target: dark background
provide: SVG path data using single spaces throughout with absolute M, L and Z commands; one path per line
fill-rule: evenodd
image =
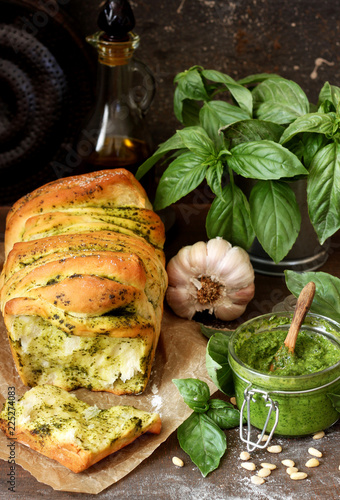
M 237 79 L 258 72 L 276 72 L 299 83 L 312 102 L 316 102 L 319 90 L 326 80 L 335 85 L 340 85 L 339 61 L 340 57 L 340 2 L 332 0 L 232 0 L 135 0 L 130 2 L 136 18 L 135 31 L 141 36 L 141 44 L 135 55 L 152 69 L 157 81 L 157 94 L 148 118 L 156 144 L 168 138 L 179 125 L 173 114 L 172 100 L 174 87 L 173 79 L 176 74 L 195 65 L 222 71 Z M 70 0 L 64 7 L 65 11 L 80 22 L 80 32 L 84 36 L 96 30 L 96 21 L 99 2 L 92 0 Z M 313 75 L 318 57 L 326 60 Z
M 325 81 L 340 86 L 339 58 L 340 2 L 332 0 L 232 0 L 131 0 L 136 22 L 135 31 L 142 41 L 134 56 L 148 65 L 154 74 L 157 84 L 156 97 L 146 117 L 155 147 L 171 136 L 180 125 L 173 114 L 174 78 L 176 74 L 196 65 L 225 72 L 237 80 L 251 74 L 263 72 L 276 73 L 299 83 L 312 102 L 317 103 L 318 94 Z M 72 147 L 91 107 L 94 91 L 97 53 L 84 39 L 98 30 L 96 23 L 99 11 L 104 2 L 100 0 L 0 0 L 0 205 L 10 204 L 21 196 L 49 180 L 72 174 Z M 34 44 L 35 39 L 48 49 L 57 63 L 50 92 L 48 84 L 41 85 L 41 75 L 49 75 L 49 63 L 39 47 Z M 31 38 L 32 48 L 19 49 L 21 33 Z M 10 33 L 14 28 L 17 33 L 16 42 L 6 40 L 6 30 Z M 25 86 L 20 83 L 20 71 L 25 75 Z M 27 97 L 27 88 L 32 88 L 32 100 Z M 67 165 L 66 169 L 57 169 L 54 165 Z M 25 121 L 22 117 L 22 110 L 27 114 Z M 47 23 L 46 12 L 51 14 Z M 35 109 L 31 102 L 38 102 Z M 47 109 L 56 109 L 52 114 Z

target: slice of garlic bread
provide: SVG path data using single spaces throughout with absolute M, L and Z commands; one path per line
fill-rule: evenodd
M 130 406 L 116 406 L 106 409 L 99 409 L 80 400 L 74 395 L 58 387 L 50 385 L 40 385 L 31 389 L 16 403 L 7 400 L 0 415 L 0 427 L 8 437 L 26 445 L 44 455 L 57 461 L 76 473 L 83 471 L 100 460 L 127 445 L 146 432 L 159 434 L 161 429 L 161 421 L 158 413 L 149 413 Z

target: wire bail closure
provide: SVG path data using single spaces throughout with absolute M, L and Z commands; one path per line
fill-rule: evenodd
M 244 400 L 240 412 L 240 440 L 247 444 L 247 449 L 249 453 L 256 448 L 263 449 L 267 447 L 277 426 L 279 417 L 279 410 L 278 403 L 272 400 L 267 392 L 257 389 L 252 388 L 252 384 L 249 385 L 244 392 Z M 250 402 L 257 402 L 253 395 L 260 394 L 265 401 L 267 407 L 269 408 L 265 424 L 257 442 L 251 440 L 250 408 Z M 273 411 L 275 414 L 275 421 L 267 440 L 262 445 L 261 443 Z M 247 424 L 246 439 L 243 435 L 243 419 L 244 409 L 247 404 Z

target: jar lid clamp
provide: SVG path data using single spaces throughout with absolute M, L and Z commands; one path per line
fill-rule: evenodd
M 258 389 L 252 388 L 252 384 L 249 384 L 244 393 L 244 400 L 240 412 L 240 439 L 247 444 L 247 448 L 248 452 L 254 451 L 255 448 L 263 449 L 267 447 L 277 426 L 279 418 L 279 408 L 277 402 L 273 401 L 267 392 Z M 256 404 L 255 394 L 260 394 L 264 399 L 266 404 L 265 406 L 269 408 L 265 423 L 261 433 L 258 438 L 257 443 L 251 440 L 250 408 L 250 403 L 251 401 Z M 262 445 L 261 443 L 264 435 L 265 435 L 269 420 L 273 412 L 275 413 L 275 421 L 267 439 Z M 247 408 L 247 422 L 246 439 L 243 434 L 243 421 L 245 405 Z

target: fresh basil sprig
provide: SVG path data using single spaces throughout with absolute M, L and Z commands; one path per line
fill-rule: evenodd
M 210 399 L 210 393 L 208 385 L 201 380 L 189 378 L 190 379 L 174 379 L 173 381 L 178 389 L 184 400 L 194 411 L 191 416 L 182 423 L 177 430 L 177 434 L 180 446 L 190 457 L 193 462 L 197 465 L 204 477 L 217 468 L 227 448 L 227 441 L 226 436 L 222 429 L 228 429 L 239 425 L 240 414 L 239 410 L 235 409 L 232 404 L 218 399 Z
M 299 273 L 289 270 L 285 270 L 285 278 L 286 284 L 291 293 L 296 297 L 298 297 L 302 289 L 308 282 L 313 281 L 316 287 L 315 295 L 310 310 L 315 313 L 328 317 L 340 323 L 340 279 L 327 273 L 321 272 L 309 272 Z
M 330 398 L 335 409 L 340 413 L 340 395 L 336 394 L 328 394 L 329 399 Z
M 210 377 L 218 388 L 220 390 L 225 394 L 230 396 L 234 396 L 234 387 L 231 369 L 228 360 L 228 350 L 229 336 L 224 333 L 216 333 L 209 340 L 206 351 L 206 367 Z
M 174 111 L 183 128 L 162 144 L 156 151 L 138 170 L 136 176 L 139 180 L 162 157 L 176 151 L 176 155 L 161 177 L 156 194 L 154 206 L 157 211 L 179 200 L 195 189 L 205 180 L 215 196 L 206 220 L 206 230 L 209 238 L 220 236 L 234 244 L 249 250 L 256 236 L 269 256 L 276 262 L 282 260 L 293 246 L 299 233 L 301 217 L 291 183 L 302 178 L 307 179 L 307 199 L 309 216 L 321 244 L 340 228 L 340 190 L 336 188 L 340 182 L 340 88 L 326 82 L 320 91 L 317 106 L 312 105 L 299 85 L 292 81 L 276 75 L 265 74 L 251 75 L 239 81 L 221 72 L 196 66 L 180 73 L 175 77 Z M 254 180 L 255 185 L 250 193 L 245 193 L 241 178 Z

